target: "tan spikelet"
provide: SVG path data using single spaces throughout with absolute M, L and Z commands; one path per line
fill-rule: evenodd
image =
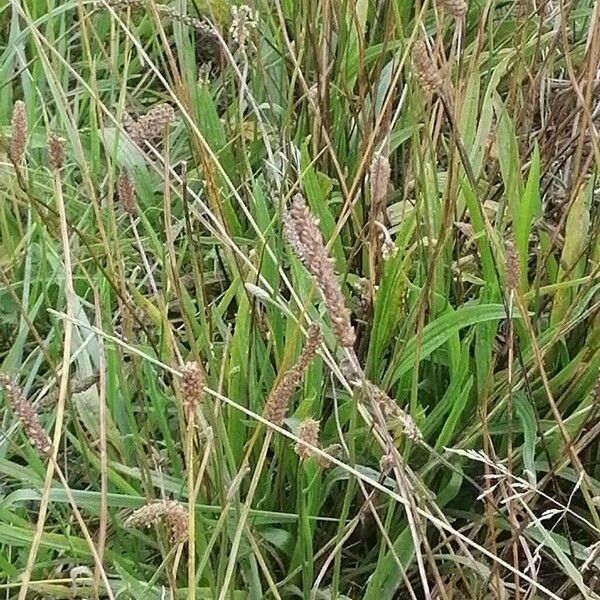
M 126 168 L 122 168 L 118 181 L 118 191 L 119 199 L 124 210 L 131 216 L 135 215 L 136 205 L 137 205 L 134 187 L 128 172 Z
M 518 290 L 520 277 L 518 276 L 520 271 L 518 253 L 515 245 L 512 239 L 507 239 L 504 246 L 505 258 L 505 267 L 506 279 L 508 287 L 513 290 Z
M 370 174 L 369 179 L 372 204 L 378 206 L 383 204 L 387 196 L 391 172 L 389 160 L 384 154 L 377 152 L 374 156 L 370 166 Z
M 439 0 L 441 5 L 447 10 L 450 15 L 457 19 L 461 19 L 466 15 L 467 11 L 467 5 L 465 0 Z
M 147 114 L 139 118 L 137 121 L 126 112 L 123 116 L 123 125 L 125 129 L 134 142 L 139 145 L 146 141 L 150 142 L 163 136 L 169 124 L 175 120 L 175 113 L 173 107 L 167 103 L 156 106 L 149 110 Z
M 199 365 L 195 362 L 187 362 L 182 372 L 182 380 L 180 388 L 183 405 L 185 410 L 188 415 L 194 415 L 200 403 L 202 396 L 205 383 L 204 373 Z
M 59 138 L 54 134 L 51 134 L 48 140 L 48 154 L 49 162 L 51 166 L 54 170 L 59 170 L 63 166 L 64 158 L 64 141 Z
M 412 65 L 414 74 L 420 86 L 429 94 L 441 90 L 443 81 L 436 63 L 430 55 L 426 42 L 423 40 L 418 40 L 414 45 L 412 51 Z
M 301 421 L 298 427 L 297 436 L 302 441 L 315 447 L 319 447 L 319 433 L 320 425 L 318 421 L 308 417 Z M 303 460 L 317 455 L 314 450 L 300 443 L 295 443 L 294 450 L 299 457 Z
M 299 440 L 294 446 L 294 450 L 301 460 L 305 460 L 312 457 L 318 465 L 324 469 L 329 468 L 332 464 L 330 458 L 322 455 L 314 450 L 315 447 L 321 449 L 319 438 L 320 422 L 310 417 L 301 420 L 296 434 Z M 338 444 L 332 444 L 321 450 L 333 458 L 337 458 L 341 455 L 342 447 Z M 307 446 L 299 441 L 310 444 L 313 448 Z
M 100 374 L 98 370 L 96 370 L 90 375 L 79 379 L 73 383 L 71 389 L 72 393 L 80 393 L 86 391 L 99 382 Z
M 21 163 L 25 155 L 28 129 L 25 104 L 19 100 L 14 104 L 11 122 L 11 138 L 9 150 L 9 156 L 13 163 L 17 164 Z
M 350 311 L 347 309 L 339 282 L 336 276 L 332 260 L 329 256 L 324 244 L 317 220 L 312 214 L 301 194 L 297 194 L 293 199 L 291 204 L 284 214 L 284 229 L 289 245 L 315 279 L 323 297 L 332 323 L 332 328 L 340 345 L 347 347 L 352 347 L 356 338 L 350 319 Z
M 230 28 L 230 34 L 233 41 L 241 48 L 245 47 L 251 30 L 256 28 L 258 24 L 257 19 L 255 14 L 249 6 L 243 4 L 238 6 L 234 4 L 231 8 L 232 16 Z
M 267 400 L 263 413 L 264 418 L 277 425 L 282 426 L 288 409 L 289 400 L 296 387 L 299 383 L 305 370 L 313 359 L 321 343 L 321 335 L 318 325 L 312 324 L 308 331 L 306 342 L 300 356 L 295 364 L 283 374 L 272 390 Z
M 124 526 L 131 528 L 148 528 L 155 524 L 159 523 L 166 513 L 167 506 L 166 502 L 159 501 L 147 504 L 134 511 L 125 521 Z
M 162 136 L 167 126 L 175 120 L 175 114 L 171 105 L 165 103 L 152 108 L 145 116 L 141 117 L 138 121 L 142 131 L 143 139 L 151 141 Z
M 148 528 L 163 521 L 169 528 L 171 535 L 171 541 L 174 543 L 182 543 L 187 540 L 188 532 L 188 517 L 186 508 L 178 502 L 169 500 L 150 503 L 134 511 L 125 521 L 124 526 L 130 528 Z
M 302 441 L 316 448 L 321 448 L 319 440 L 319 433 L 320 425 L 318 421 L 308 417 L 300 422 L 297 432 L 297 437 Z M 323 469 L 329 468 L 331 464 L 330 458 L 324 456 L 317 452 L 313 449 L 297 441 L 294 447 L 295 453 L 303 460 L 310 458 L 314 458 L 315 462 Z M 333 458 L 338 458 L 341 454 L 342 448 L 340 444 L 332 444 L 321 450 Z
M 35 410 L 18 385 L 13 382 L 6 374 L 0 372 L 0 389 L 4 389 L 8 402 L 20 421 L 27 436 L 33 447 L 45 457 L 50 457 L 52 453 L 52 444 L 50 438 L 41 425 Z
M 177 544 L 186 542 L 188 538 L 188 529 L 189 525 L 187 509 L 181 504 L 177 502 L 171 501 L 167 503 L 169 505 L 166 512 L 165 518 L 171 534 L 171 541 Z
M 139 145 L 143 142 L 143 132 L 141 127 L 139 123 L 126 111 L 123 115 L 123 126 L 125 130 L 129 135 L 134 142 Z

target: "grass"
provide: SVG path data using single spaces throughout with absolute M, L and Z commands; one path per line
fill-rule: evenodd
M 19 385 L 54 444 L 49 456 L 35 450 L 4 392 L 0 444 L 0 592 L 4 598 L 360 599 L 597 598 L 600 538 L 598 445 L 600 392 L 600 210 L 598 205 L 600 16 L 597 2 L 469 2 L 416 3 L 396 1 L 255 2 L 249 9 L 219 0 L 23 2 L 0 2 L 0 370 Z M 328 281 L 320 247 L 303 264 L 286 239 L 284 217 L 298 193 L 316 217 L 336 273 Z M 24 102 L 27 127 L 24 157 L 13 155 L 19 131 L 11 120 L 16 101 Z M 345 303 L 357 338 L 352 346 L 341 338 Z M 318 324 L 323 339 L 315 356 L 305 338 L 311 324 Z M 288 405 L 283 420 L 265 406 L 275 399 Z M 156 107 L 171 105 L 175 119 L 157 118 Z M 194 386 L 185 377 L 188 362 L 199 368 Z M 126 170 L 134 199 L 122 192 Z

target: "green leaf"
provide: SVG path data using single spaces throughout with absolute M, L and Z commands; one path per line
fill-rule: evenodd
M 503 305 L 494 304 L 486 305 L 469 305 L 448 312 L 427 325 L 423 331 L 420 349 L 420 356 L 421 360 L 426 358 L 443 345 L 449 338 L 460 330 L 478 323 L 506 318 L 506 314 Z M 401 376 L 414 368 L 415 350 L 419 341 L 416 336 L 408 340 L 400 362 L 386 376 L 389 386 L 393 385 Z
M 533 154 L 527 181 L 524 192 L 520 198 L 512 203 L 512 214 L 515 243 L 519 257 L 521 282 L 526 281 L 527 269 L 527 264 L 529 252 L 529 241 L 531 237 L 531 228 L 534 218 L 540 213 L 541 207 L 539 187 L 540 173 L 540 158 L 538 148 L 536 144 Z
M 588 231 L 591 223 L 590 214 L 590 206 L 595 185 L 595 179 L 591 178 L 580 190 L 570 208 L 566 223 L 564 242 L 558 276 L 558 280 L 577 279 L 581 274 L 584 267 L 585 259 L 583 252 L 588 240 Z M 563 319 L 570 306 L 570 301 L 577 289 L 570 289 L 559 289 L 555 295 L 550 320 L 552 325 L 560 323 Z
M 438 450 L 446 446 L 453 436 L 458 426 L 460 418 L 466 405 L 469 394 L 473 384 L 473 377 L 469 377 L 464 385 L 452 399 L 451 407 L 451 411 L 444 423 L 443 427 L 435 443 L 435 448 Z
M 524 434 L 524 443 L 521 451 L 524 469 L 529 482 L 535 487 L 537 483 L 535 461 L 535 453 L 537 434 L 537 425 L 533 408 L 524 394 L 520 393 L 514 397 L 514 404 L 519 419 L 523 428 Z

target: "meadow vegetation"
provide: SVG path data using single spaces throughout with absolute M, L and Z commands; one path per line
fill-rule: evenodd
M 7 0 L 0 5 L 0 597 L 220 600 L 589 599 L 600 597 L 600 204 L 600 4 L 591 0 L 424 0 L 257 0 L 246 5 L 219 0 Z

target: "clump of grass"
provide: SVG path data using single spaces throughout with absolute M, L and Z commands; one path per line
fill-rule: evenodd
M 86 597 L 321 598 L 375 600 L 470 597 L 591 598 L 600 560 L 596 447 L 600 358 L 598 210 L 597 86 L 593 74 L 598 53 L 593 2 L 526 11 L 522 3 L 481 5 L 454 0 L 420 4 L 363 3 L 346 13 L 335 3 L 259 2 L 253 4 L 150 2 L 134 0 L 46 5 L 25 0 L 0 41 L 0 71 L 5 74 L 0 116 L 8 160 L 0 170 L 0 360 L 2 372 L 27 374 L 28 399 L 5 375 L 0 380 L 6 415 L 0 441 L 2 487 L 7 498 L 0 519 L 2 566 L 7 594 L 65 596 L 57 579 L 68 547 L 79 565 L 95 569 Z M 41 399 L 54 432 L 52 445 L 33 408 Z M 151 523 L 169 532 L 152 540 L 131 530 Z M 323 320 L 331 325 L 331 337 L 312 326 L 301 344 L 297 331 Z M 298 265 L 278 235 L 281 217 L 286 241 L 303 265 Z M 44 141 L 50 124 L 67 139 Z M 36 451 L 21 451 L 23 427 Z M 125 522 L 115 515 L 147 502 Z M 138 113 L 122 114 L 125 107 L 149 107 Z

